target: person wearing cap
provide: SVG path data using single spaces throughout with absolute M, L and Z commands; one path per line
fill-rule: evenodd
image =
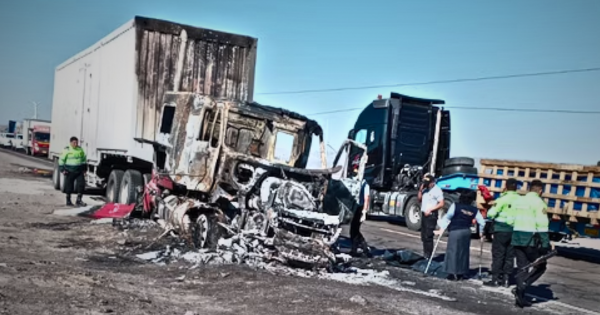
M 547 214 L 547 205 L 541 197 L 544 189 L 544 184 L 539 180 L 533 180 L 530 185 L 530 190 L 526 195 L 516 199 L 512 206 L 512 215 L 508 217 L 507 223 L 513 226 L 513 231 L 511 241 L 516 259 L 517 268 L 521 269 L 538 259 L 541 256 L 549 252 L 551 248 L 548 231 L 549 221 Z M 536 281 L 543 275 L 546 269 L 546 262 L 543 262 L 528 272 L 517 273 L 516 278 L 516 288 L 511 291 L 515 297 L 515 304 L 519 307 L 523 307 L 532 305 L 525 298 L 525 292 L 528 286 L 532 285 Z
M 513 271 L 514 265 L 514 252 L 511 244 L 513 228 L 508 222 L 511 215 L 513 203 L 521 196 L 516 192 L 518 181 L 514 178 L 509 178 L 506 182 L 505 190 L 500 197 L 495 201 L 494 205 L 487 214 L 488 219 L 493 220 L 492 259 L 492 264 L 491 268 L 492 280 L 483 284 L 487 286 L 500 286 L 509 287 L 509 278 Z
M 481 232 L 485 226 L 485 221 L 478 208 L 473 205 L 476 198 L 476 192 L 472 190 L 465 190 L 460 192 L 459 201 L 451 204 L 446 213 L 440 221 L 440 229 L 434 232 L 439 236 L 444 230 L 448 229 L 448 240 L 443 270 L 449 275 L 449 280 L 460 280 L 467 276 L 470 270 L 470 254 L 471 232 L 471 226 L 474 218 L 479 225 Z M 480 241 L 483 242 L 482 232 L 480 234 Z
M 85 174 L 87 170 L 87 158 L 85 152 L 79 145 L 78 137 L 70 137 L 70 146 L 66 146 L 58 160 L 59 170 L 64 176 L 64 192 L 66 195 L 66 206 L 73 206 L 71 195 L 74 190 L 77 194 L 76 205 L 82 207 L 87 205 L 82 200 L 83 193 L 85 189 Z
M 442 190 L 435 183 L 434 177 L 430 174 L 426 174 L 423 179 L 421 186 L 418 193 L 418 198 L 421 203 L 421 239 L 423 243 L 423 250 L 425 258 L 429 259 L 433 255 L 434 231 L 437 226 L 438 214 L 438 210 L 444 206 L 444 196 Z
M 358 256 L 358 248 L 361 247 L 363 256 L 364 255 L 370 256 L 370 250 L 360 230 L 362 223 L 365 221 L 368 210 L 370 193 L 370 187 L 364 177 L 361 182 L 360 191 L 357 200 L 356 209 L 350 225 L 350 235 L 352 243 L 351 255 Z M 353 174 L 355 179 L 358 179 L 358 166 L 353 167 Z

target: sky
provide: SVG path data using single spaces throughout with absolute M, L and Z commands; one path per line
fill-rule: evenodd
M 320 93 L 290 94 L 264 94 L 273 92 L 382 85 L 600 67 L 600 1 L 594 0 L 419 1 L 397 0 L 330 0 L 326 1 L 236 0 L 193 1 L 113 0 L 3 0 L 0 5 L 0 124 L 6 124 L 9 119 L 21 120 L 33 116 L 32 100 L 40 103 L 39 118 L 50 119 L 55 66 L 89 46 L 137 15 L 169 20 L 191 25 L 258 37 L 258 53 L 255 89 L 255 101 L 296 111 L 315 119 L 324 127 L 328 144 L 336 149 L 346 136 L 360 111 L 323 115 L 318 113 L 366 106 L 380 94 L 387 98 L 392 91 L 419 97 L 444 99 L 452 114 L 451 156 L 591 164 L 600 160 L 600 146 L 594 138 L 598 136 L 599 114 L 536 113 L 457 109 L 451 106 L 468 107 L 600 110 L 600 71 L 594 72 L 446 84 L 361 89 Z

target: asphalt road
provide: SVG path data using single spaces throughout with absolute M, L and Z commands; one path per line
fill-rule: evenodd
M 540 300 L 546 300 L 550 303 L 557 303 L 561 306 L 585 314 L 585 310 L 594 311 L 599 310 L 600 303 L 595 299 L 600 295 L 600 274 L 597 262 L 600 258 L 600 252 L 592 249 L 575 249 L 562 247 L 557 243 L 559 255 L 550 260 L 547 271 L 531 290 L 530 297 Z M 422 253 L 422 246 L 419 232 L 410 231 L 400 222 L 387 222 L 380 218 L 373 218 L 365 223 L 362 228 L 363 234 L 370 246 L 378 248 L 409 249 Z M 478 239 L 473 239 L 471 245 L 471 267 L 474 272 L 479 268 L 479 254 L 480 248 Z M 482 262 L 482 269 L 485 274 L 491 265 L 491 243 L 486 242 L 483 247 Z M 440 242 L 436 253 L 444 254 L 446 247 L 445 236 Z M 505 292 L 508 298 L 512 298 L 510 290 L 505 288 L 491 289 L 482 286 L 483 289 Z
M 53 162 L 46 157 L 30 156 L 24 153 L 24 152 L 9 150 L 11 149 L 0 148 L 0 152 L 6 153 L 30 162 L 35 163 L 40 167 L 48 168 L 53 166 Z

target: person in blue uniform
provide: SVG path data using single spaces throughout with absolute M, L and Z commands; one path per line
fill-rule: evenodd
M 477 207 L 473 206 L 476 196 L 476 192 L 469 190 L 461 192 L 458 202 L 452 204 L 446 213 L 439 222 L 440 229 L 434 232 L 439 236 L 444 230 L 448 229 L 448 238 L 447 247 L 444 264 L 444 270 L 449 276 L 449 280 L 460 280 L 469 274 L 470 267 L 470 256 L 471 226 L 474 218 L 479 225 L 480 237 L 480 241 L 483 241 L 482 232 L 485 226 L 485 221 Z

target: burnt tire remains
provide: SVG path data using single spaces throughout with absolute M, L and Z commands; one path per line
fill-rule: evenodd
M 216 250 L 218 246 L 218 242 L 221 237 L 225 235 L 225 229 L 218 224 L 219 220 L 217 216 L 213 213 L 201 213 L 196 220 L 192 227 L 192 237 L 193 245 L 197 248 L 205 248 L 211 250 Z
M 120 187 L 124 173 L 122 170 L 113 170 L 110 174 L 108 180 L 106 190 L 106 199 L 110 202 L 115 203 L 119 201 Z

